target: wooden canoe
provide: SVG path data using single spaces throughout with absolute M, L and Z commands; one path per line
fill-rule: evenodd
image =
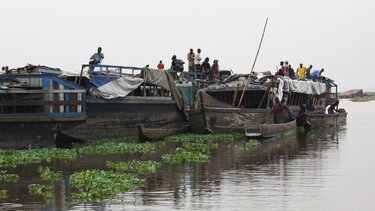
M 280 137 L 284 134 L 286 135 L 295 132 L 297 127 L 296 122 L 295 120 L 292 121 L 287 123 L 273 124 L 261 124 L 248 127 L 245 128 L 245 135 L 246 137 L 255 138 L 265 138 Z
M 172 125 L 168 127 L 160 128 L 156 128 L 146 127 L 141 124 L 137 124 L 138 136 L 139 140 L 144 141 L 156 141 L 161 139 L 164 137 L 180 133 L 184 133 L 189 131 L 191 129 L 190 128 L 189 124 L 188 124 L 182 123 L 184 124 L 180 124 Z
M 326 126 L 332 127 L 333 126 L 337 126 L 338 123 L 339 113 L 331 114 L 322 113 L 318 112 L 307 112 L 306 114 L 306 118 L 313 128 L 323 127 Z

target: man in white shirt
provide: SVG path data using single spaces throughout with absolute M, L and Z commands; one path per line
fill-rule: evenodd
M 195 56 L 194 62 L 195 66 L 195 70 L 196 72 L 200 72 L 200 69 L 202 57 L 200 55 L 201 51 L 202 50 L 198 48 L 197 50 L 197 54 Z

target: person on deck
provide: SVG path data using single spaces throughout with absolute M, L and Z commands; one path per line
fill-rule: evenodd
M 89 64 L 95 64 L 93 65 L 101 64 L 103 59 L 104 59 L 104 54 L 102 53 L 102 49 L 103 48 L 99 47 L 98 46 L 97 53 L 95 53 L 90 57 L 90 61 Z
M 184 66 L 183 68 L 184 62 L 182 60 L 178 59 L 177 59 L 176 55 L 173 55 L 171 59 L 172 59 L 171 68 L 172 69 L 177 72 L 182 72 L 184 68 Z
M 190 52 L 187 54 L 188 66 L 188 71 L 190 72 L 194 72 L 195 68 L 194 64 L 195 60 L 195 55 L 192 48 L 191 50 L 190 48 Z
M 313 66 L 312 65 L 308 65 L 310 66 L 306 69 L 306 73 L 305 78 L 310 79 L 311 79 L 311 73 Z
M 322 75 L 323 71 L 324 73 L 324 68 L 320 69 L 322 70 L 314 70 L 311 75 L 313 79 L 320 79 Z
M 162 60 L 160 60 L 158 66 L 157 64 L 157 69 L 164 69 L 164 63 L 163 65 Z
M 218 80 L 219 76 L 219 69 L 218 60 L 214 60 L 209 72 L 208 71 L 209 76 L 209 80 L 213 81 Z
M 292 69 L 291 65 L 288 65 L 287 71 L 289 76 L 291 79 L 295 79 L 295 72 L 293 68 Z
M 201 71 L 204 73 L 208 73 L 210 71 L 211 67 L 210 62 L 209 64 L 209 59 L 210 58 L 206 57 L 201 66 Z
M 283 106 L 278 97 L 276 97 L 275 100 L 275 102 L 272 109 L 273 113 L 274 122 L 275 124 L 279 124 L 283 122 L 284 115 L 283 112 Z
M 330 114 L 334 114 L 335 112 L 339 112 L 338 106 L 339 104 L 339 100 L 336 100 L 336 101 L 328 106 L 327 107 L 327 113 Z
M 286 68 L 287 70 L 286 66 L 285 66 L 283 61 L 280 61 L 280 67 L 278 71 L 278 75 L 285 76 L 286 74 Z
M 300 78 L 304 78 L 306 74 L 306 69 L 301 62 L 300 65 L 297 69 L 297 73 L 299 77 Z
M 200 54 L 201 53 L 201 49 L 198 48 L 197 50 L 197 54 L 195 56 L 194 62 L 195 66 L 195 70 L 196 72 L 200 72 L 200 70 L 201 62 L 202 58 Z

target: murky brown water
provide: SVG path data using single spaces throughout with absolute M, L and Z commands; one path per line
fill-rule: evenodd
M 46 204 L 38 197 L 30 196 L 27 192 L 27 185 L 31 183 L 39 183 L 38 174 L 35 170 L 36 166 L 21 167 L 16 170 L 22 182 L 4 188 L 10 190 L 8 199 L 0 200 L 0 209 L 17 210 L 176 210 L 327 210 L 375 210 L 375 197 L 373 193 L 375 189 L 375 166 L 373 162 L 375 158 L 375 142 L 372 137 L 375 126 L 373 122 L 375 118 L 375 102 L 365 103 L 353 103 L 349 101 L 343 101 L 340 106 L 345 108 L 349 112 L 347 125 L 336 129 L 314 131 L 307 134 L 301 133 L 283 140 L 264 141 L 259 149 L 251 152 L 245 152 L 240 149 L 243 142 L 222 145 L 213 153 L 211 163 L 205 164 L 163 165 L 156 175 L 149 176 L 146 187 L 134 192 L 118 195 L 116 199 L 107 201 L 97 204 L 74 204 L 70 198 L 70 190 L 68 181 L 63 182 L 58 188 L 52 203 Z M 110 159 L 116 161 L 129 160 L 129 157 L 110 156 L 105 158 L 89 157 L 73 162 L 58 162 L 52 163 L 68 175 L 78 170 L 90 168 L 103 168 L 105 160 Z M 167 153 L 162 151 L 154 155 L 132 155 L 144 159 L 160 158 L 160 154 Z

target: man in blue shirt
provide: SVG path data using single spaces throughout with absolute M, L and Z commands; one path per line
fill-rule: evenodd
M 324 72 L 324 68 L 320 69 L 322 70 L 314 70 L 311 75 L 312 75 L 312 78 L 315 79 L 319 79 L 320 78 L 322 73 Z

